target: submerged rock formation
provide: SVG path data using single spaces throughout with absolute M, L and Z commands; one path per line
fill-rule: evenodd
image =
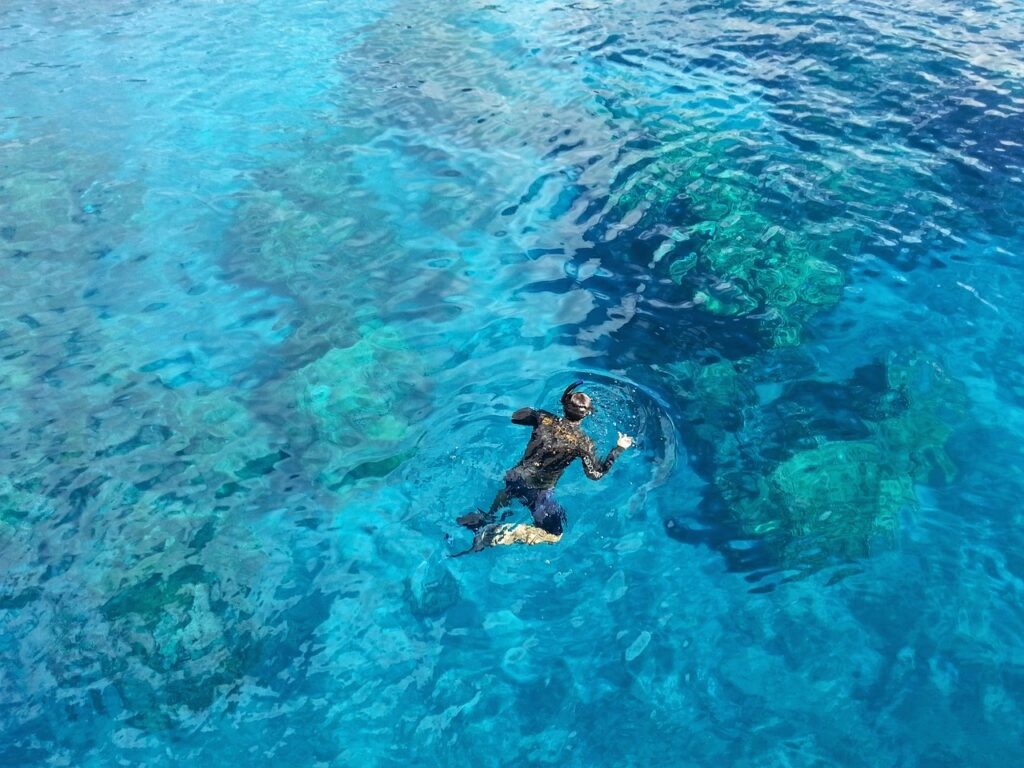
M 955 469 L 944 448 L 965 407 L 964 389 L 933 360 L 919 355 L 891 359 L 861 369 L 841 384 L 798 379 L 773 390 L 747 366 L 724 361 L 710 365 L 680 364 L 669 368 L 673 389 L 684 404 L 688 437 L 698 470 L 712 486 L 698 516 L 701 526 L 673 516 L 666 520 L 667 533 L 675 538 L 717 546 L 736 568 L 794 571 L 799 574 L 861 558 L 893 545 L 903 513 L 916 507 L 915 484 L 951 481 Z

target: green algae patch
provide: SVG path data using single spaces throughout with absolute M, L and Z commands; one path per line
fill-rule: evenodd
M 381 481 L 415 454 L 415 434 L 409 418 L 410 398 L 422 378 L 419 362 L 391 327 L 367 323 L 360 327 L 360 339 L 350 346 L 331 349 L 290 376 L 288 382 L 299 411 L 315 433 L 315 441 L 304 454 L 303 460 L 318 468 L 318 481 L 327 489 L 336 492 L 363 482 Z
M 693 301 L 701 310 L 720 316 L 738 316 L 758 312 L 774 346 L 792 346 L 799 343 L 803 326 L 810 317 L 838 303 L 846 281 L 841 271 L 825 258 L 829 248 L 827 243 L 801 231 L 787 231 L 756 209 L 757 197 L 740 194 L 727 194 L 729 212 L 719 220 L 706 220 L 690 229 L 701 234 L 688 251 L 669 261 L 669 276 L 678 283 L 701 275 L 706 286 L 694 292 Z M 706 194 L 725 192 L 717 185 L 712 185 Z M 708 206 L 704 203 L 693 208 L 698 212 Z
M 66 179 L 64 172 L 56 171 L 26 171 L 6 178 L 0 185 L 0 209 L 5 212 L 4 223 L 8 226 L 3 239 L 7 247 L 28 251 L 48 247 L 67 238 L 78 228 L 74 218 L 82 213 L 73 192 L 73 183 Z
M 408 424 L 396 415 L 394 372 L 408 365 L 408 355 L 390 332 L 370 332 L 350 347 L 331 349 L 319 359 L 297 371 L 294 378 L 299 408 L 312 418 L 321 437 L 337 445 L 346 445 L 363 440 L 390 442 L 403 440 L 408 432 Z
M 846 278 L 828 259 L 832 245 L 826 233 L 818 234 L 809 228 L 787 229 L 764 201 L 761 192 L 748 180 L 717 169 L 731 165 L 730 157 L 716 155 L 715 148 L 698 151 L 684 147 L 666 151 L 640 172 L 618 196 L 610 219 L 626 226 L 650 232 L 668 232 L 653 254 L 652 266 L 662 265 L 673 282 L 695 284 L 691 298 L 700 310 L 720 316 L 737 316 L 760 312 L 775 347 L 798 344 L 802 325 L 815 314 L 837 303 Z
M 825 444 L 799 453 L 779 465 L 759 485 L 757 497 L 738 499 L 733 506 L 733 515 L 744 531 L 760 534 L 770 531 L 782 563 L 787 566 L 817 560 L 868 557 L 874 545 L 889 546 L 897 530 L 900 511 L 914 500 L 911 478 L 905 472 L 893 467 L 879 447 L 869 442 L 839 442 Z
M 753 381 L 737 368 L 736 364 L 726 359 L 704 364 L 693 361 L 684 361 L 667 366 L 664 370 L 670 377 L 671 384 L 676 394 L 685 401 L 684 411 L 687 418 L 702 437 L 712 444 L 735 435 L 741 429 L 744 410 L 755 406 L 758 400 Z
M 134 503 L 157 505 L 165 515 L 174 514 L 188 516 L 195 514 L 196 505 L 203 506 L 264 486 L 280 463 L 288 459 L 292 453 L 283 449 L 284 437 L 275 433 L 273 426 L 260 416 L 244 398 L 225 389 L 215 389 L 189 394 L 173 390 L 166 391 L 163 411 L 171 434 L 163 446 L 164 451 L 172 451 L 188 459 L 180 466 L 179 494 L 159 496 L 148 490 L 149 481 L 135 486 L 140 493 Z M 166 479 L 165 473 L 153 476 L 158 481 Z M 163 487 L 163 482 L 157 482 L 155 487 Z M 152 453 L 155 447 L 145 451 Z
M 33 492 L 30 483 L 17 483 L 8 478 L 0 478 L 0 523 L 6 526 L 12 526 L 29 523 L 34 518 L 41 514 L 45 514 L 51 506 L 44 497 Z
M 123 589 L 101 607 L 101 613 L 110 625 L 112 644 L 122 652 L 107 662 L 120 694 L 130 709 L 139 713 L 131 719 L 137 726 L 150 730 L 161 730 L 170 726 L 179 707 L 184 706 L 194 712 L 204 711 L 229 686 L 237 683 L 254 663 L 257 640 L 246 630 L 249 611 L 224 599 L 225 585 L 216 576 L 196 564 L 186 565 L 167 575 L 154 574 Z M 164 682 L 158 687 L 150 683 L 159 677 Z
M 911 355 L 903 360 L 892 359 L 887 369 L 888 389 L 884 406 L 888 411 L 888 417 L 879 422 L 879 438 L 886 446 L 889 453 L 903 458 L 908 473 L 916 483 L 950 483 L 956 475 L 956 469 L 945 448 L 956 426 L 962 422 L 967 411 L 968 399 L 965 386 L 949 374 L 938 362 L 923 355 Z

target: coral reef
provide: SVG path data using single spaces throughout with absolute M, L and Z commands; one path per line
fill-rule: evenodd
M 667 369 L 674 391 L 683 403 L 689 427 L 687 434 L 697 469 L 714 487 L 710 503 L 706 503 L 703 518 L 710 528 L 702 532 L 672 517 L 666 523 L 670 535 L 685 540 L 704 540 L 718 546 L 742 568 L 754 562 L 770 567 L 804 572 L 861 558 L 892 545 L 903 512 L 916 506 L 915 483 L 948 483 L 956 471 L 944 448 L 956 424 L 962 419 L 966 401 L 964 389 L 935 362 L 921 355 L 891 356 L 886 362 L 864 367 L 845 382 L 790 381 L 775 396 L 762 400 L 757 387 L 766 383 L 747 364 L 722 361 L 705 366 L 682 362 Z M 734 542 L 744 540 L 756 543 L 760 560 Z

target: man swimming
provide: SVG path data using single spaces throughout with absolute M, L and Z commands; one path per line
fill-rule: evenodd
M 554 543 L 560 540 L 566 520 L 564 509 L 553 499 L 553 489 L 564 472 L 576 458 L 581 459 L 586 477 L 597 481 L 606 474 L 623 451 L 632 446 L 632 438 L 620 432 L 617 443 L 602 462 L 597 458 L 593 441 L 583 431 L 580 425 L 583 419 L 596 411 L 590 397 L 584 393 L 575 391 L 583 382 L 577 381 L 565 389 L 561 397 L 564 419 L 541 409 L 521 408 L 512 414 L 512 423 L 533 427 L 532 432 L 522 460 L 505 474 L 505 486 L 496 496 L 488 512 L 474 512 L 458 518 L 457 522 L 475 532 L 472 548 L 454 556 L 480 551 L 489 546 L 523 543 L 527 544 Z M 508 525 L 494 523 L 498 510 L 511 504 L 513 498 L 521 501 L 532 513 L 533 525 Z

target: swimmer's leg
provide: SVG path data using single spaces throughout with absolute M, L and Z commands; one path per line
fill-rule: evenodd
M 500 521 L 503 522 L 513 516 L 513 512 L 510 508 L 514 497 L 507 485 L 506 488 L 499 492 L 496 496 L 489 511 L 490 519 L 489 523 L 494 521 L 498 510 L 506 507 L 506 511 L 501 515 Z
M 548 490 L 537 495 L 530 506 L 535 526 L 553 536 L 561 537 L 566 523 L 566 516 L 564 508 L 554 500 L 552 491 Z
M 490 509 L 486 512 L 480 509 L 457 518 L 457 523 L 475 532 L 487 525 L 494 523 L 498 510 L 510 506 L 512 497 L 508 489 L 504 488 L 498 492 L 492 503 Z M 503 521 L 513 513 L 509 511 L 502 516 Z
M 511 495 L 507 487 L 497 493 L 489 510 L 492 520 L 499 509 L 510 506 L 511 500 Z

